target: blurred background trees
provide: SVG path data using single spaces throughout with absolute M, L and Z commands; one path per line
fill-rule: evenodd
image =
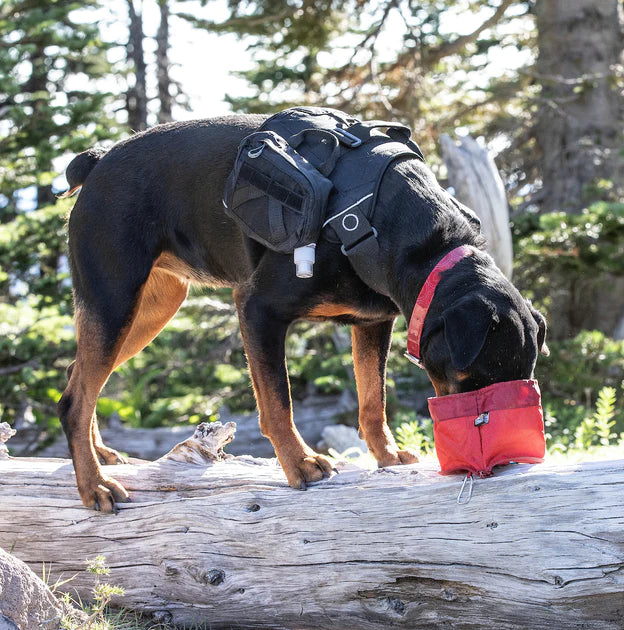
M 181 45 L 182 27 L 201 33 L 234 33 L 246 45 L 250 63 L 242 75 L 249 86 L 225 97 L 233 111 L 271 112 L 294 104 L 330 105 L 366 117 L 407 121 L 442 184 L 447 176 L 438 152 L 440 134 L 471 134 L 489 148 L 505 182 L 511 209 L 515 254 L 515 281 L 548 315 L 553 356 L 539 361 L 539 378 L 545 393 L 552 447 L 582 444 L 608 439 L 586 430 L 600 389 L 612 386 L 620 401 L 624 398 L 624 251 L 623 134 L 624 124 L 622 7 L 618 0 L 350 0 L 255 0 L 117 0 L 113 15 L 99 0 L 0 0 L 0 406 L 3 421 L 34 422 L 51 434 L 59 430 L 54 408 L 73 349 L 70 285 L 66 268 L 64 220 L 72 205 L 53 196 L 65 185 L 58 177 L 74 153 L 178 117 L 212 115 L 195 102 L 189 115 L 188 87 L 177 80 L 172 58 Z M 113 376 L 98 410 L 104 418 L 114 413 L 132 424 L 150 426 L 215 418 L 224 403 L 236 409 L 254 408 L 229 292 L 195 295 L 157 341 Z M 289 364 L 296 398 L 354 389 L 349 353 L 341 331 L 330 325 L 298 325 L 289 342 Z M 428 383 L 400 357 L 405 340 L 405 323 L 398 324 L 391 364 L 391 413 L 408 436 L 415 409 L 423 413 Z M 197 79 L 211 86 L 211 70 L 229 63 L 215 48 L 205 61 L 205 74 Z M 613 432 L 624 430 L 624 416 L 615 412 L 618 423 Z

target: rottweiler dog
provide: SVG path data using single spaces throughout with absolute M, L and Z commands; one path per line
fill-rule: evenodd
M 296 320 L 331 320 L 352 326 L 353 355 L 359 405 L 359 428 L 380 467 L 416 462 L 415 453 L 398 449 L 385 418 L 385 371 L 394 319 L 400 314 L 409 319 L 421 286 L 437 262 L 450 250 L 465 243 L 479 250 L 444 274 L 426 319 L 421 345 L 423 363 L 438 396 L 477 389 L 495 382 L 532 378 L 539 349 L 545 351 L 546 321 L 501 273 L 484 249 L 478 219 L 443 190 L 425 164 L 416 159 L 396 159 L 383 176 L 374 214 L 383 269 L 390 297 L 375 292 L 359 278 L 337 244 L 321 239 L 317 245 L 314 278 L 297 279 L 291 257 L 271 251 L 245 236 L 225 214 L 221 197 L 241 140 L 260 126 L 266 117 L 255 115 L 235 115 L 218 118 L 161 125 L 122 141 L 107 151 L 92 149 L 78 155 L 67 168 L 68 195 L 82 189 L 69 218 L 69 257 L 74 291 L 77 356 L 68 369 L 69 381 L 57 407 L 74 463 L 79 494 L 85 506 L 106 512 L 116 512 L 116 502 L 128 501 L 128 494 L 119 482 L 104 474 L 100 465 L 126 461 L 102 442 L 95 413 L 97 397 L 112 371 L 144 348 L 172 318 L 184 300 L 191 283 L 232 288 L 259 413 L 260 430 L 271 441 L 290 486 L 302 489 L 332 472 L 331 462 L 304 443 L 294 423 L 285 357 L 285 340 L 289 326 Z

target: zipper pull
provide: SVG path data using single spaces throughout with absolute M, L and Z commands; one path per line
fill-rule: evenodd
M 481 414 L 474 420 L 474 426 L 477 427 L 484 425 L 489 423 L 489 412 L 485 412 Z

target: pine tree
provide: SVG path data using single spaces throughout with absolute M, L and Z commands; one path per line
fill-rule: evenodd
M 158 0 L 160 15 L 160 21 L 156 37 L 157 48 L 156 51 L 156 67 L 158 90 L 159 111 L 158 112 L 158 123 L 164 123 L 172 121 L 172 82 L 170 74 L 170 70 L 171 64 L 169 58 L 170 38 L 169 31 L 170 11 L 169 0 Z
M 126 48 L 127 60 L 131 66 L 131 71 L 127 74 L 132 74 L 133 78 L 126 94 L 126 108 L 128 115 L 128 125 L 132 131 L 141 131 L 147 129 L 148 108 L 147 85 L 147 69 L 144 51 L 144 37 L 142 7 L 142 2 L 138 11 L 133 0 L 127 0 L 129 21 L 128 42 Z
M 259 112 L 271 111 L 297 103 L 326 104 L 368 117 L 401 119 L 410 124 L 423 148 L 431 152 L 440 132 L 466 124 L 477 134 L 498 115 L 504 103 L 529 81 L 517 73 L 487 81 L 487 62 L 511 43 L 500 27 L 512 23 L 522 35 L 522 49 L 530 45 L 531 20 L 526 18 L 528 3 L 511 0 L 474 0 L 468 4 L 456 1 L 428 0 L 417 3 L 399 0 L 334 2 L 328 0 L 278 3 L 270 0 L 250 4 L 243 2 L 232 2 L 230 18 L 220 24 L 187 15 L 183 15 L 196 25 L 210 30 L 235 32 L 255 42 L 250 49 L 255 55 L 255 67 L 244 75 L 255 89 L 253 97 L 228 98 L 234 109 Z M 462 24 L 468 17 L 476 24 L 470 32 L 459 34 L 449 27 Z
M 5 0 L 0 7 L 0 109 L 4 134 L 0 140 L 0 193 L 4 202 L 0 202 L 0 215 L 5 222 L 15 216 L 18 204 L 18 192 L 34 184 L 37 190 L 35 203 L 40 207 L 55 201 L 51 186 L 53 175 L 53 159 L 67 152 L 74 153 L 83 150 L 96 141 L 113 136 L 117 127 L 104 111 L 110 95 L 94 88 L 94 81 L 106 75 L 109 70 L 106 54 L 107 46 L 101 40 L 96 26 L 82 21 L 79 9 L 98 7 L 97 0 L 78 2 L 74 0 Z

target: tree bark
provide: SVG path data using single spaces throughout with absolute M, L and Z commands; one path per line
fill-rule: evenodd
M 134 131 L 140 131 L 147 128 L 147 100 L 146 77 L 146 65 L 144 55 L 143 40 L 144 38 L 142 12 L 137 12 L 134 5 L 134 0 L 127 0 L 128 12 L 130 21 L 129 34 L 129 39 L 127 47 L 127 58 L 133 64 L 134 72 L 134 84 L 128 89 L 126 97 L 128 116 L 128 125 Z
M 160 16 L 160 22 L 156 37 L 157 48 L 156 52 L 157 64 L 158 97 L 160 105 L 158 116 L 158 123 L 164 123 L 172 121 L 172 103 L 170 71 L 170 63 L 168 55 L 169 47 L 169 21 L 170 13 L 169 0 L 159 0 Z
M 504 186 L 494 162 L 487 150 L 483 148 L 472 138 L 468 136 L 460 139 L 459 143 L 455 143 L 448 135 L 444 134 L 441 138 L 442 156 L 447 168 L 449 183 L 455 188 L 455 198 L 475 212 L 481 221 L 482 231 L 488 242 L 488 250 L 501 270 L 509 279 L 512 275 L 513 254 L 508 205 Z
M 140 465 L 116 466 L 105 470 L 128 487 L 133 503 L 121 505 L 118 516 L 106 516 L 85 510 L 78 499 L 71 461 L 16 458 L 0 461 L 0 543 L 38 572 L 45 561 L 53 579 L 75 577 L 63 587 L 89 600 L 95 576 L 85 572 L 84 560 L 102 554 L 112 570 L 106 581 L 126 589 L 113 603 L 154 614 L 178 624 L 205 624 L 212 628 L 345 628 L 364 629 L 452 627 L 456 630 L 529 628 L 533 630 L 620 629 L 624 626 L 624 585 L 624 460 L 561 466 L 508 466 L 489 479 L 476 481 L 472 498 L 465 506 L 456 503 L 461 477 L 441 477 L 433 466 L 424 464 L 381 470 L 348 469 L 301 492 L 290 489 L 280 468 L 273 461 L 238 458 L 202 465 L 183 463 L 179 458 Z
M 611 179 L 619 186 L 624 172 L 621 148 L 623 144 L 624 100 L 616 76 L 624 48 L 622 33 L 622 11 L 619 0 L 540 0 L 536 3 L 539 54 L 537 62 L 537 81 L 542 85 L 536 136 L 541 153 L 542 200 L 539 205 L 543 211 L 578 212 L 592 199 L 587 187 L 598 178 Z

